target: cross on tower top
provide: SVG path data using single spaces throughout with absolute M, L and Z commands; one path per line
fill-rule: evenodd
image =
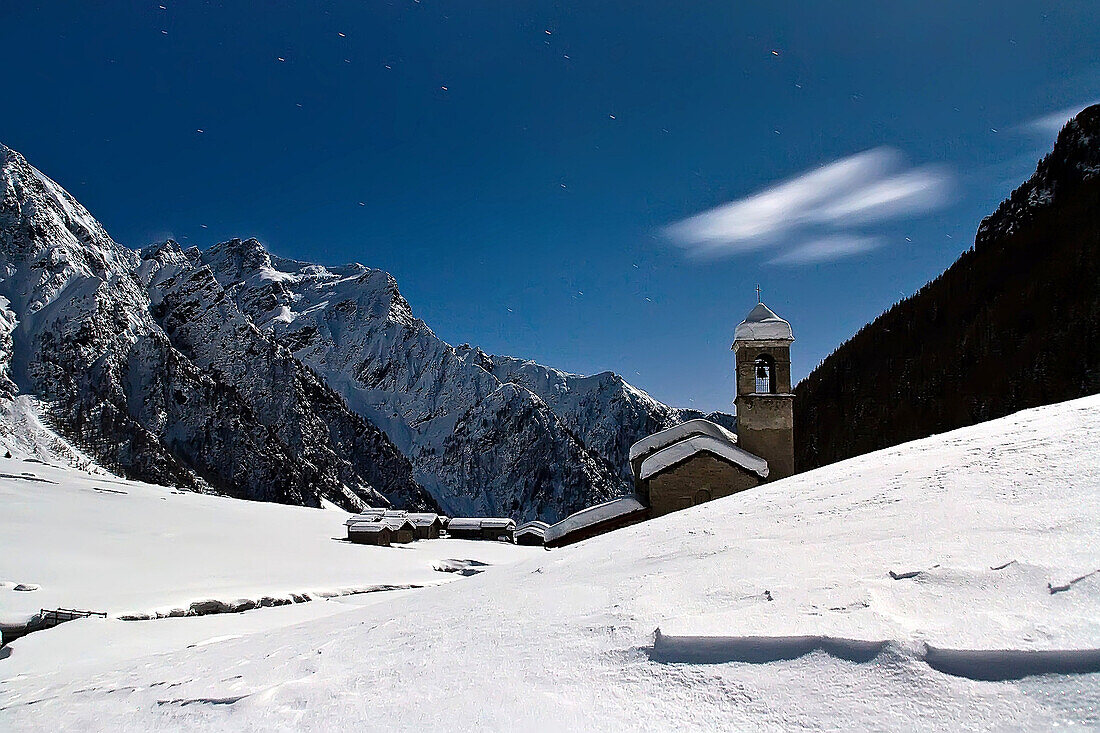
M 757 283 L 755 290 L 756 290 L 757 298 L 758 303 L 762 302 L 761 297 L 761 287 Z

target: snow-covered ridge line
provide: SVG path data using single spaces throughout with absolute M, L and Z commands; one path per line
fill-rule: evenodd
M 412 477 L 412 467 L 380 430 L 350 410 L 329 386 L 239 313 L 195 254 L 171 242 L 143 249 L 140 254 L 115 243 L 93 217 L 67 193 L 12 150 L 0 145 L 0 334 L 0 396 L 35 395 L 48 401 L 57 430 L 110 470 L 138 479 L 254 499 L 317 506 L 325 499 L 351 510 L 391 502 L 430 509 L 432 502 Z
M 381 428 L 412 462 L 418 479 L 447 513 L 497 515 L 553 521 L 576 510 L 631 490 L 631 475 L 625 452 L 638 438 L 682 420 L 685 412 L 666 407 L 610 371 L 586 378 L 515 358 L 490 356 L 466 343 L 455 348 L 438 338 L 412 311 L 390 274 L 355 264 L 332 268 L 276 257 L 255 240 L 232 240 L 211 247 L 200 256 L 244 314 L 332 384 L 354 410 Z

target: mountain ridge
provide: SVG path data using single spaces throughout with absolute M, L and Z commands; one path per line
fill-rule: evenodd
M 16 152 L 0 145 L 3 190 L 0 221 L 0 398 L 26 393 L 40 398 L 60 431 L 108 467 L 131 477 L 256 499 L 316 505 L 324 499 L 353 510 L 370 503 L 553 520 L 632 489 L 625 452 L 634 441 L 696 413 L 661 404 L 610 371 L 583 377 L 511 357 L 490 357 L 474 347 L 448 345 L 415 315 L 391 274 L 356 263 L 331 267 L 275 256 L 254 238 L 227 240 L 202 250 L 169 240 L 133 250 L 117 244 L 85 208 Z

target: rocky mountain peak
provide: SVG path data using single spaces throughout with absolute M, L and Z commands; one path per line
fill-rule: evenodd
M 994 213 L 981 221 L 976 240 L 976 247 L 981 247 L 984 243 L 1016 232 L 1033 220 L 1038 210 L 1050 207 L 1060 198 L 1079 186 L 1100 176 L 1100 105 L 1091 105 L 1069 120 L 1059 133 L 1052 152 L 1039 161 L 1035 173 L 1003 202 Z

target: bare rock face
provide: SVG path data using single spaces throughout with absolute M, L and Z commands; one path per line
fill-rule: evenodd
M 349 509 L 376 504 L 551 521 L 630 490 L 628 447 L 643 436 L 697 415 L 661 404 L 611 372 L 586 377 L 441 341 L 412 311 L 390 274 L 357 264 L 331 268 L 275 257 L 254 239 L 232 240 L 201 251 L 168 241 L 136 252 L 116 244 L 84 208 L 16 153 L 0 145 L 0 400 L 24 391 L 49 402 L 58 428 L 108 467 L 138 478 L 257 499 L 318 506 L 323 498 Z

